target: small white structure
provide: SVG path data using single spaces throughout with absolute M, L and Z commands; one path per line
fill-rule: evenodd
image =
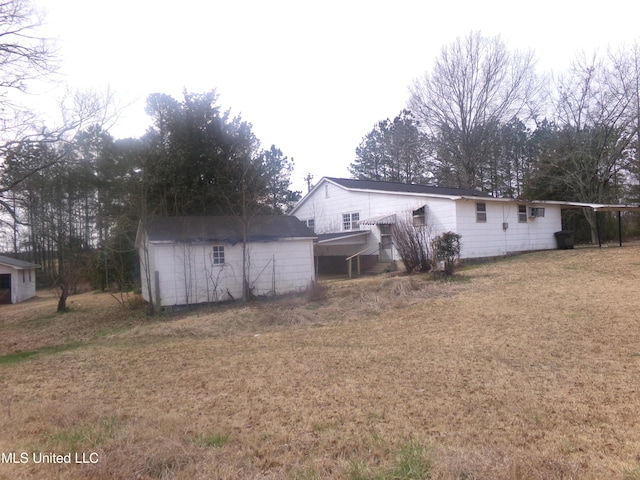
M 543 202 L 496 198 L 476 190 L 437 187 L 386 182 L 323 177 L 318 183 L 296 206 L 291 213 L 314 229 L 319 236 L 315 251 L 322 272 L 332 268 L 322 269 L 323 265 L 345 265 L 344 258 L 354 255 L 376 257 L 372 262 L 400 260 L 391 240 L 391 226 L 402 219 L 430 228 L 430 235 L 435 236 L 447 231 L 452 231 L 461 235 L 461 258 L 472 258 L 500 256 L 508 253 L 558 248 L 554 233 L 562 230 L 561 217 L 562 202 Z
M 36 271 L 40 266 L 32 263 L 4 256 L 0 256 L 0 304 L 18 303 L 26 300 L 36 295 Z
M 250 291 L 257 296 L 273 295 L 306 290 L 315 279 L 313 256 L 313 243 L 316 237 L 311 229 L 294 217 L 282 216 L 261 216 L 248 219 L 248 224 L 243 223 L 239 217 L 155 217 L 139 223 L 136 244 L 140 257 L 143 298 L 159 307 L 183 305 L 241 299 L 243 290 L 243 263 Z

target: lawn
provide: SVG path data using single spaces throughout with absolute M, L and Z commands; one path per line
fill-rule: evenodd
M 253 304 L 210 308 L 149 318 L 140 310 L 124 309 L 107 294 L 86 294 L 70 298 L 71 312 L 55 315 L 55 300 L 44 296 L 21 305 L 0 306 L 0 451 L 4 454 L 0 478 L 123 479 L 482 479 L 640 479 L 640 246 L 533 253 L 463 269 L 453 281 L 435 281 L 429 276 L 390 276 L 325 282 L 326 299 L 310 301 L 303 296 Z M 7 463 L 11 452 L 26 454 L 26 463 Z M 45 453 L 60 463 L 34 463 Z

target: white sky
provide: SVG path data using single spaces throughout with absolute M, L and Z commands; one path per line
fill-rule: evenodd
M 33 0 L 46 13 L 45 35 L 55 38 L 63 61 L 62 72 L 70 86 L 95 89 L 110 87 L 123 103 L 134 102 L 110 132 L 117 138 L 142 135 L 150 122 L 143 109 L 149 93 L 167 93 L 179 100 L 184 88 L 197 93 L 217 88 L 220 105 L 252 123 L 256 134 L 266 149 L 273 143 L 295 161 L 294 188 L 306 191 L 303 176 L 348 176 L 347 166 L 354 160 L 357 145 L 379 120 L 397 115 L 406 104 L 409 83 L 429 69 L 442 46 L 476 29 L 487 35 L 500 34 L 512 49 L 534 49 L 540 71 L 562 71 L 581 48 L 587 52 L 632 42 L 639 38 L 640 1 L 634 0 L 599 2 L 560 0 L 531 2 L 460 0 L 456 1 L 408 0 L 383 1 L 345 0 L 304 1 L 274 0 L 111 0 L 105 3 L 83 0 Z

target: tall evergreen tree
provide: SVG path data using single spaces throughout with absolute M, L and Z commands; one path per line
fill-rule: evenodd
M 419 184 L 428 181 L 430 175 L 427 161 L 428 145 L 428 140 L 411 112 L 403 109 L 393 120 L 388 119 L 378 122 L 372 131 L 367 134 L 356 149 L 356 159 L 349 167 L 350 172 L 354 178 L 396 182 L 412 184 Z
M 148 202 L 156 206 L 155 213 L 163 215 L 193 215 L 238 213 L 243 205 L 241 183 L 247 179 L 247 173 L 259 168 L 259 143 L 252 131 L 250 124 L 237 117 L 231 118 L 228 112 L 222 113 L 217 103 L 217 93 L 213 90 L 203 94 L 184 93 L 183 101 L 178 101 L 166 95 L 154 94 L 149 97 L 147 111 L 155 122 L 144 139 L 149 148 L 144 167 L 145 180 L 148 186 Z M 263 191 L 263 185 L 252 185 L 252 191 Z M 260 181 L 259 176 L 253 175 L 253 181 Z
M 301 198 L 301 192 L 297 191 L 291 191 L 290 186 L 291 182 L 290 178 L 294 165 L 294 161 L 283 155 L 281 150 L 272 145 L 268 150 L 264 150 L 260 155 L 260 167 L 265 180 L 265 189 L 264 193 L 265 197 L 263 201 L 273 214 L 279 214 L 284 213 L 291 209 L 295 203 Z

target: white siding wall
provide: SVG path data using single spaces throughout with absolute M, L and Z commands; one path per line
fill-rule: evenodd
M 139 248 L 140 269 L 141 275 L 141 288 L 143 299 L 150 303 L 149 292 L 149 287 L 151 290 L 151 295 L 155 297 L 155 277 L 154 272 L 156 271 L 155 254 L 155 245 L 149 242 L 145 234 L 144 241 L 147 248 L 149 267 L 146 266 L 146 256 L 143 248 Z M 150 287 L 147 283 L 147 273 L 150 277 Z
M 559 206 L 547 205 L 537 205 L 545 208 L 545 217 L 527 218 L 527 223 L 518 223 L 518 203 L 492 201 L 479 198 L 478 201 L 485 203 L 487 208 L 487 223 L 476 223 L 476 200 L 460 200 L 393 193 L 348 191 L 338 186 L 326 182 L 329 186 L 329 198 L 325 197 L 325 189 L 322 185 L 296 209 L 295 216 L 301 220 L 314 219 L 316 234 L 342 232 L 342 214 L 358 212 L 361 220 L 394 213 L 399 216 L 410 215 L 411 211 L 427 204 L 427 222 L 434 237 L 446 231 L 453 231 L 462 235 L 461 258 L 471 258 L 503 255 L 511 252 L 550 249 L 556 248 L 554 233 L 561 230 L 561 210 Z M 362 225 L 361 230 L 368 229 L 372 231 L 368 245 L 352 246 L 358 250 L 343 248 L 345 256 L 369 247 L 374 248 L 380 241 L 378 227 Z M 504 222 L 508 223 L 508 229 L 503 230 Z M 527 203 L 527 207 L 536 205 Z M 394 250 L 394 259 L 398 255 Z
M 36 269 L 16 269 L 10 266 L 0 265 L 0 274 L 11 274 L 11 303 L 19 303 L 28 299 L 36 295 Z M 29 274 L 31 274 L 31 279 L 29 278 Z
M 417 195 L 376 192 L 369 192 L 349 191 L 326 181 L 329 187 L 329 195 L 327 199 L 325 187 L 321 185 L 314 192 L 295 212 L 295 216 L 301 220 L 314 219 L 316 234 L 343 232 L 342 217 L 344 213 L 359 213 L 361 220 L 395 213 L 398 217 L 406 216 L 409 220 L 413 211 L 427 204 L 427 221 L 435 235 L 440 232 L 454 229 L 456 224 L 454 202 L 445 198 L 436 198 Z M 374 251 L 380 240 L 380 234 L 376 225 L 361 225 L 360 230 L 371 230 L 368 244 L 362 244 L 344 249 L 344 254 L 348 255 L 369 247 Z
M 154 245 L 155 267 L 159 274 L 159 287 L 162 306 L 181 305 L 228 300 L 232 298 L 239 299 L 242 295 L 242 245 L 212 243 L 210 244 L 158 244 Z M 314 279 L 313 244 L 311 240 L 280 240 L 276 242 L 264 242 L 248 244 L 249 258 L 249 279 L 255 295 L 279 294 L 305 290 Z M 224 245 L 225 264 L 221 265 L 213 264 L 213 245 Z
M 315 219 L 315 230 L 316 234 L 342 232 L 342 213 L 360 212 L 360 220 L 389 214 L 398 214 L 404 212 L 410 215 L 411 211 L 429 203 L 429 209 L 430 221 L 436 229 L 451 229 L 455 224 L 455 208 L 450 200 L 407 194 L 408 195 L 390 193 L 349 191 L 329 183 L 329 198 L 325 198 L 325 191 L 324 187 L 318 189 L 299 206 L 295 213 L 296 217 L 301 220 Z M 362 229 L 371 227 L 362 225 Z
M 545 211 L 545 217 L 527 218 L 527 223 L 518 223 L 518 206 L 514 203 L 485 201 L 487 221 L 483 223 L 476 221 L 476 202 L 468 200 L 458 200 L 457 205 L 457 226 L 455 231 L 461 235 L 461 258 L 473 258 L 504 255 L 512 252 L 551 249 L 556 248 L 555 232 L 561 230 L 561 209 L 557 206 L 544 205 Z M 502 223 L 508 223 L 508 228 L 504 231 Z

